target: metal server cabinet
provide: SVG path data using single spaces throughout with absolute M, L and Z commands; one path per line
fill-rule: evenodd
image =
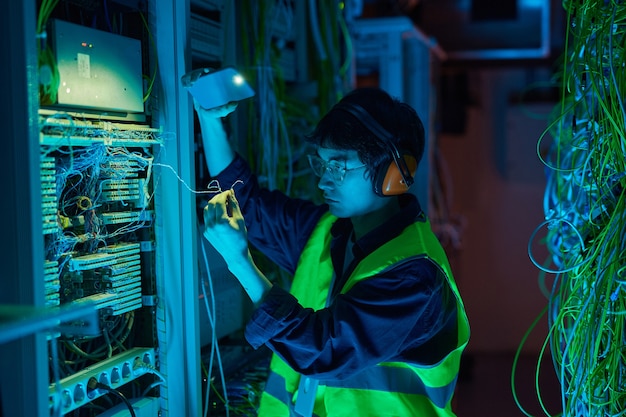
M 110 262 L 120 253 L 125 253 L 123 261 L 132 263 L 138 250 L 154 252 L 154 289 L 141 297 L 142 307 L 137 306 L 136 276 L 124 277 L 130 308 L 148 308 L 154 311 L 155 341 L 152 346 L 144 345 L 121 352 L 76 372 L 78 380 L 65 391 L 51 393 L 49 383 L 55 370 L 49 367 L 49 358 L 56 353 L 47 347 L 60 331 L 57 325 L 64 321 L 75 321 L 75 316 L 48 316 L 55 308 L 45 306 L 55 301 L 51 289 L 62 286 L 47 274 L 56 266 L 46 264 L 44 239 L 52 214 L 45 210 L 53 205 L 51 189 L 54 163 L 51 159 L 40 160 L 43 146 L 51 146 L 52 131 L 41 136 L 38 99 L 37 42 L 35 35 L 36 10 L 35 1 L 12 2 L 2 17 L 2 36 L 8 43 L 2 50 L 2 61 L 12 63 L 2 68 L 4 77 L 12 82 L 3 95 L 4 150 L 0 157 L 4 196 L 1 212 L 6 223 L 2 256 L 1 333 L 28 315 L 36 325 L 28 329 L 20 325 L 14 337 L 3 338 L 0 347 L 3 373 L 0 382 L 0 404 L 5 415 L 42 416 L 50 415 L 51 404 L 58 400 L 70 410 L 91 402 L 84 378 L 95 376 L 99 382 L 115 387 L 119 377 L 124 379 L 128 366 L 133 377 L 137 377 L 135 366 L 159 377 L 158 415 L 201 416 L 196 241 L 195 198 L 184 185 L 193 184 L 194 162 L 192 108 L 186 92 L 180 88 L 178 81 L 187 69 L 189 3 L 172 0 L 149 1 L 148 23 L 154 38 L 154 49 L 148 52 L 151 63 L 162 62 L 158 74 L 158 86 L 153 97 L 155 110 L 151 127 L 167 134 L 169 139 L 158 144 L 163 159 L 153 166 L 153 218 L 139 217 L 143 221 L 153 221 L 154 242 L 137 240 L 138 245 L 106 245 L 108 252 L 94 250 L 91 257 L 76 256 L 67 261 L 68 272 L 91 271 L 75 281 L 101 282 L 102 268 L 108 268 L 108 283 L 123 282 Z M 97 191 L 107 193 L 109 200 L 114 200 L 122 187 L 124 193 L 143 187 L 141 181 L 109 178 L 99 182 Z M 118 316 L 126 313 L 119 302 L 109 305 L 108 292 L 103 297 L 90 297 L 93 304 L 103 303 Z M 148 404 L 137 401 L 137 415 L 156 415 L 153 401 Z M 77 195 L 76 203 L 83 209 L 91 203 Z M 87 148 L 78 139 L 75 156 Z M 114 146 L 115 142 L 103 139 L 104 146 Z M 120 221 L 114 212 L 107 221 Z M 71 137 L 67 144 L 70 148 L 75 145 Z M 28 311 L 28 314 L 14 314 L 18 311 Z M 54 129 L 50 120 L 46 127 Z

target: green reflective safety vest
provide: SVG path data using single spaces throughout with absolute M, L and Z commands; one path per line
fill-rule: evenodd
M 429 258 L 443 271 L 456 298 L 458 326 L 458 340 L 456 348 L 437 364 L 426 366 L 403 362 L 384 362 L 360 372 L 356 377 L 343 380 L 321 381 L 316 394 L 313 415 L 321 417 L 358 416 L 380 417 L 385 416 L 412 417 L 446 417 L 455 416 L 450 406 L 458 374 L 461 354 L 469 339 L 469 326 L 464 307 L 444 251 L 430 227 L 429 222 L 416 222 L 404 230 L 400 235 L 378 248 L 359 263 L 340 291 L 344 294 L 357 283 L 399 263 L 418 258 Z M 328 213 L 319 221 L 301 255 L 290 291 L 303 306 L 318 310 L 324 308 L 334 273 L 330 256 L 331 227 L 337 218 Z M 259 416 L 268 417 L 294 416 L 293 408 L 298 396 L 298 388 L 301 376 L 276 355 L 272 355 L 270 371 L 259 409 Z

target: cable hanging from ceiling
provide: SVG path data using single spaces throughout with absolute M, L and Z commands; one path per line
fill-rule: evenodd
M 550 349 L 554 368 L 561 384 L 561 415 L 569 417 L 590 416 L 626 416 L 626 365 L 625 361 L 626 331 L 626 198 L 624 190 L 626 171 L 625 127 L 626 119 L 623 98 L 626 91 L 625 56 L 626 30 L 626 4 L 616 0 L 574 0 L 562 2 L 568 19 L 566 45 L 559 77 L 562 97 L 551 124 L 537 145 L 539 157 L 544 164 L 547 177 L 544 201 L 545 220 L 532 235 L 529 244 L 529 257 L 542 272 L 555 275 L 547 304 L 548 332 L 544 347 Z M 532 242 L 539 229 L 545 229 L 545 244 L 549 253 L 548 265 L 537 260 L 532 250 Z M 554 139 L 545 157 L 538 150 L 549 135 Z M 531 415 L 517 402 L 524 415 Z M 541 401 L 541 390 L 537 383 L 537 392 Z M 542 403 L 544 414 L 550 415 Z

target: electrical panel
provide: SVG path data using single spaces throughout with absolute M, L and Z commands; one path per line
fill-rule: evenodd
M 119 112 L 143 113 L 142 53 L 140 40 L 57 19 L 53 19 L 50 25 L 50 36 L 59 78 L 57 96 L 57 104 L 61 106 L 96 109 L 101 112 Z

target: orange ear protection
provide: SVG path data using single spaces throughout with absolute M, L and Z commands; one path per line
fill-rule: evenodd
M 346 102 L 342 102 L 335 107 L 346 111 L 355 117 L 373 134 L 383 142 L 393 159 L 386 169 L 383 167 L 379 168 L 375 174 L 373 183 L 375 194 L 382 196 L 391 196 L 406 193 L 414 181 L 414 177 L 417 167 L 417 161 L 415 157 L 407 152 L 400 153 L 394 142 L 394 136 L 377 122 L 364 108 L 359 105 Z

